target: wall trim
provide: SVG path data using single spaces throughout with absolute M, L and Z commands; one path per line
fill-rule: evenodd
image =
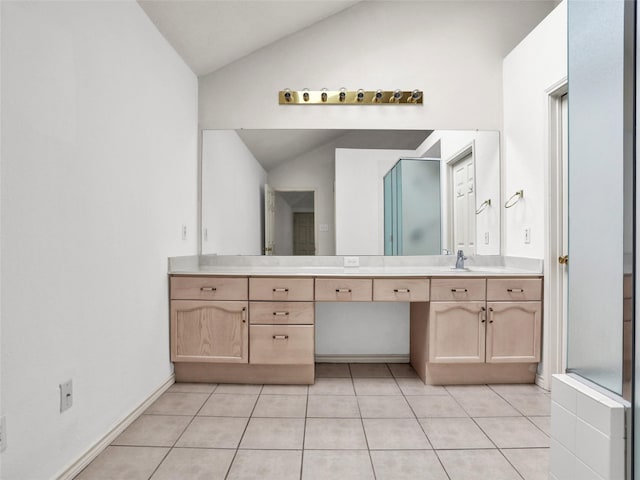
M 102 452 L 105 448 L 146 410 L 154 402 L 169 388 L 175 383 L 175 375 L 171 374 L 168 379 L 164 382 L 153 392 L 136 408 L 118 423 L 97 442 L 92 446 L 75 461 L 60 474 L 55 478 L 58 480 L 71 480 L 77 475 Z
M 410 359 L 409 354 L 387 354 L 389 355 L 381 354 L 382 355 L 374 354 L 328 354 L 324 355 L 315 355 L 315 361 L 318 363 L 409 363 Z

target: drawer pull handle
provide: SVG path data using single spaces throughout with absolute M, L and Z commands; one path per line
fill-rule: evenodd
M 242 310 L 242 316 L 241 314 L 242 319 L 242 323 L 246 323 L 246 318 L 247 314 L 246 309 L 247 311 L 246 307 L 243 307 Z
M 338 293 L 351 293 L 352 291 L 351 289 L 343 288 L 339 288 L 335 290 L 337 294 Z
M 410 293 L 410 289 L 394 289 L 394 292 L 397 293 Z
M 287 288 L 273 288 L 273 292 L 280 293 L 286 293 L 290 290 Z
M 451 291 L 453 293 L 467 293 L 468 291 L 468 289 L 464 288 L 452 288 Z
M 508 287 L 507 292 L 512 293 L 524 293 L 524 289 L 520 288 L 509 288 Z
M 494 309 L 491 307 L 489 307 L 489 323 L 493 323 L 494 321 Z
M 215 287 L 202 287 L 199 289 L 203 292 L 214 292 L 218 289 Z
M 287 335 L 273 335 L 272 339 L 273 338 L 275 340 L 286 340 L 290 337 Z
M 481 312 L 480 310 L 479 314 L 481 321 L 481 323 L 485 323 L 486 321 L 487 316 L 486 315 L 486 309 L 485 307 L 481 307 Z
M 273 316 L 288 316 L 289 314 L 289 312 L 273 312 Z

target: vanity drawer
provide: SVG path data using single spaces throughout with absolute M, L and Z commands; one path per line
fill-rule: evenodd
M 316 278 L 315 285 L 315 295 L 316 301 L 331 301 L 338 302 L 361 301 L 372 301 L 372 279 L 352 278 Z
M 170 280 L 170 285 L 171 299 L 192 300 L 248 300 L 248 279 L 245 277 L 240 277 L 182 276 L 172 276 Z
M 425 278 L 407 278 L 379 279 L 373 279 L 373 301 L 380 301 L 418 302 L 424 302 L 429 301 L 429 279 Z
M 313 278 L 268 277 L 267 277 L 263 278 L 250 278 L 249 283 L 249 294 L 251 300 L 296 301 L 313 301 L 314 289 L 314 282 Z
M 542 297 L 542 280 L 538 278 L 491 278 L 487 280 L 487 301 L 539 301 Z
M 314 325 L 314 302 L 250 302 L 249 318 L 251 324 L 305 324 Z
M 251 325 L 250 330 L 250 364 L 314 364 L 314 327 L 310 325 L 288 325 L 284 326 L 272 325 Z
M 485 300 L 486 294 L 486 280 L 483 278 L 449 278 L 445 279 L 431 279 L 431 301 L 474 301 Z

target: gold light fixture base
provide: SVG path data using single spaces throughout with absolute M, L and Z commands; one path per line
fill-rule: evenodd
M 321 90 L 317 91 L 305 90 L 292 90 L 287 89 L 279 91 L 279 105 L 391 105 L 396 104 L 413 105 L 419 105 L 423 104 L 423 92 L 419 90 L 407 91 L 396 90 L 394 91 L 385 91 L 379 90 L 375 91 L 353 90 Z

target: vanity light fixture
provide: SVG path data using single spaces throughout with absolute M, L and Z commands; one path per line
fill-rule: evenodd
M 423 91 L 415 89 L 415 90 L 404 91 L 399 89 L 393 90 L 366 90 L 362 89 L 352 90 L 348 90 L 344 87 L 337 90 L 331 91 L 325 88 L 321 90 L 315 91 L 307 89 L 299 90 L 284 89 L 279 92 L 279 105 L 286 105 L 392 105 L 422 105 L 424 96 Z

